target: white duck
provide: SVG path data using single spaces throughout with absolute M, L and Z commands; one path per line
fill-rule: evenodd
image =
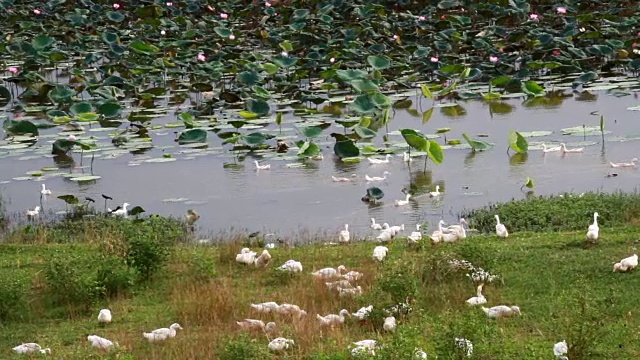
M 543 153 L 556 152 L 557 152 L 561 150 L 561 148 L 560 146 L 547 148 L 546 144 L 542 143 Z
M 486 297 L 482 294 L 482 290 L 484 285 L 483 283 L 479 285 L 478 284 L 476 295 L 475 297 L 472 297 L 466 300 L 467 304 L 472 306 L 475 305 L 479 305 L 487 303 Z
M 457 234 L 460 239 L 462 239 L 466 238 L 466 234 L 465 225 L 469 225 L 468 224 L 464 218 L 461 218 L 458 224 L 451 225 L 446 228 L 445 229 L 453 233 Z
M 394 236 L 395 236 L 402 231 L 406 230 L 405 229 L 405 225 L 403 224 L 402 224 L 398 226 L 393 226 L 389 227 L 389 230 L 392 231 Z M 387 225 L 388 227 L 388 224 Z M 384 225 L 383 226 L 384 228 Z
M 40 206 L 37 206 L 33 209 L 35 210 L 27 210 L 26 215 L 30 218 L 37 217 L 39 214 L 41 209 Z
M 286 262 L 277 269 L 279 270 L 293 272 L 293 273 L 298 272 L 302 272 L 303 268 L 301 262 L 293 260 L 289 260 Z
M 373 255 L 372 256 L 374 260 L 379 262 L 383 261 L 385 257 L 386 257 L 388 252 L 388 248 L 385 246 L 376 246 L 373 251 Z
M 239 263 L 247 265 L 255 264 L 254 263 L 257 253 L 253 251 L 252 251 L 248 248 L 243 248 L 240 253 L 236 255 L 236 262 Z
M 414 349 L 414 354 L 413 358 L 416 359 L 427 359 L 428 357 L 427 353 L 421 349 L 417 348 Z
M 565 142 L 560 144 L 561 148 L 561 152 L 564 153 L 582 153 L 584 149 L 585 148 L 578 148 L 568 149 L 567 150 Z
M 344 177 L 340 177 L 332 176 L 332 180 L 335 182 L 352 182 L 358 180 L 356 179 L 357 175 L 352 173 L 351 178 Z
M 382 164 L 389 163 L 390 161 L 391 155 L 389 154 L 387 154 L 384 159 L 371 158 L 367 158 L 371 165 L 372 164 Z
M 622 162 L 618 163 L 610 162 L 610 166 L 613 168 L 630 167 L 635 167 L 637 162 L 639 161 L 638 158 L 634 158 L 630 161 L 632 162 Z
M 261 254 L 261 255 L 256 258 L 255 257 L 254 263 L 256 267 L 260 267 L 262 268 L 267 267 L 272 257 L 269 252 L 268 250 L 264 249 Z
M 264 165 L 260 165 L 258 161 L 256 160 L 254 160 L 254 165 L 255 163 L 256 170 L 270 170 L 271 168 L 270 164 Z
M 613 271 L 614 272 L 625 272 L 633 270 L 638 264 L 638 256 L 637 254 L 633 254 L 633 255 L 623 259 L 619 262 L 614 264 Z
M 349 286 L 351 287 L 338 287 L 337 290 L 340 297 L 350 296 L 361 295 L 362 293 L 362 287 L 359 285 L 355 287 L 356 288 Z
M 599 235 L 599 227 L 597 221 L 597 219 L 599 216 L 598 212 L 594 212 L 593 216 L 594 220 L 593 224 L 591 224 L 588 228 L 588 230 L 586 236 L 587 241 L 591 243 L 595 243 L 598 239 Z
M 521 315 L 520 310 L 518 306 L 513 306 L 500 305 L 489 308 L 482 307 L 482 309 L 488 318 L 495 319 L 497 318 L 511 316 L 516 314 Z
M 434 192 L 429 192 L 430 197 L 434 198 L 440 196 L 438 195 L 443 194 L 439 191 L 440 187 L 439 185 L 436 185 L 436 188 Z
M 301 310 L 299 306 L 294 304 L 282 303 L 284 304 L 279 305 L 274 311 L 282 315 L 286 315 L 297 316 L 298 318 L 302 318 L 304 316 L 308 314 L 305 310 Z
M 45 184 L 43 182 L 42 186 L 41 195 L 50 195 L 52 194 L 51 190 L 47 189 L 46 188 Z
M 115 345 L 113 342 L 105 338 L 95 335 L 89 335 L 88 334 L 87 339 L 91 344 L 93 347 L 105 350 L 107 350 Z
M 394 316 L 388 316 L 390 317 L 386 317 L 384 321 L 383 328 L 386 331 L 390 332 L 394 332 L 396 329 L 397 325 L 396 320 Z
M 325 279 L 329 278 L 340 277 L 342 276 L 342 272 L 346 272 L 347 268 L 343 265 L 341 265 L 336 268 L 324 268 L 311 273 L 313 277 Z
M 340 231 L 339 236 L 339 240 L 338 238 L 339 243 L 348 243 L 350 240 L 350 234 L 348 228 L 349 227 L 348 224 L 345 224 L 345 228 L 344 229 Z
M 413 231 L 407 238 L 409 243 L 414 244 L 421 240 L 422 239 L 421 224 L 417 224 L 416 227 L 416 231 Z
M 412 195 L 410 194 L 406 194 L 406 196 L 405 200 L 395 200 L 395 206 L 403 206 L 408 204 L 410 199 Z
M 565 340 L 564 340 L 553 345 L 553 352 L 556 357 L 558 357 L 566 355 L 568 351 L 568 346 Z
M 22 344 L 12 348 L 13 351 L 19 354 L 41 353 L 44 354 L 51 354 L 51 352 L 50 348 L 48 348 L 42 349 L 40 345 L 36 343 L 24 343 Z
M 349 272 L 343 275 L 342 277 L 347 280 L 351 282 L 354 282 L 359 280 L 363 277 L 363 273 L 355 271 L 349 271 Z
M 356 357 L 367 355 L 375 356 L 376 340 L 367 339 L 352 343 L 357 346 L 351 349 L 351 354 Z
M 168 328 L 162 328 L 154 330 L 149 333 L 143 332 L 143 337 L 147 338 L 149 342 L 159 342 L 164 341 L 170 338 L 174 338 L 176 335 L 176 330 L 183 329 L 178 323 L 174 323 Z
M 367 182 L 384 181 L 387 179 L 387 175 L 391 174 L 390 173 L 389 171 L 384 171 L 382 177 L 375 176 L 371 177 L 367 174 L 365 174 L 365 179 Z
M 350 281 L 349 281 L 345 279 L 341 279 L 343 280 L 339 280 L 331 282 L 325 282 L 325 284 L 329 290 L 344 288 L 353 288 Z
M 440 220 L 438 224 L 438 230 L 434 231 L 431 236 L 431 240 L 435 243 L 441 242 L 456 242 L 459 238 L 458 234 L 447 229 L 442 227 L 445 223 L 444 220 Z
M 349 310 L 343 309 L 341 310 L 340 310 L 339 314 L 330 314 L 323 316 L 317 314 L 316 317 L 320 323 L 321 326 L 333 326 L 343 324 L 345 320 L 345 316 L 350 316 Z
M 507 238 L 508 236 L 508 232 L 504 224 L 501 224 L 500 221 L 499 217 L 496 213 L 495 218 L 497 223 L 495 228 L 496 230 L 496 235 L 500 238 Z
M 376 223 L 375 218 L 371 218 L 371 228 L 374 230 L 382 230 L 382 225 L 378 223 Z
M 276 324 L 273 322 L 268 322 L 265 326 L 265 324 L 262 320 L 250 319 L 243 319 L 245 320 L 235 322 L 241 329 L 246 330 L 262 330 L 267 332 L 271 332 L 276 329 Z
M 108 209 L 108 210 L 111 214 L 112 215 L 118 217 L 122 217 L 127 218 L 128 216 L 128 209 L 127 209 L 130 204 L 125 202 L 122 207 L 122 208 L 117 210 L 111 211 L 111 209 Z
M 412 162 L 413 160 L 407 152 L 404 152 L 403 155 L 403 161 L 406 162 Z
M 366 307 L 361 307 L 356 313 L 352 313 L 352 316 L 357 319 L 362 321 L 366 319 L 373 309 L 373 305 L 370 305 Z
M 97 318 L 99 323 L 111 323 L 112 321 L 112 315 L 110 310 L 108 309 L 101 309 L 99 312 L 98 316 Z
M 264 313 L 277 312 L 280 306 L 275 302 L 263 302 L 265 303 L 251 304 L 250 303 L 251 308 L 252 308 L 258 312 Z
M 280 337 L 279 337 L 269 342 L 268 347 L 268 349 L 272 352 L 282 352 L 290 348 L 295 344 L 294 340 Z
M 467 339 L 463 338 L 455 338 L 455 343 L 457 348 L 461 349 L 466 352 L 466 357 L 471 357 L 473 352 L 473 345 L 471 341 Z

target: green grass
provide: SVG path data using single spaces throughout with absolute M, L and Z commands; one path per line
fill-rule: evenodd
M 103 245 L 129 239 L 130 222 L 103 219 L 96 223 L 75 224 L 66 241 L 48 241 L 47 234 L 59 234 L 52 230 L 35 237 L 18 232 L 8 237 L 10 243 L 0 245 L 1 304 L 15 311 L 0 322 L 0 358 L 21 358 L 9 350 L 22 342 L 35 342 L 52 349 L 54 359 L 263 359 L 271 357 L 266 350 L 268 340 L 263 333 L 242 333 L 234 322 L 249 317 L 275 321 L 278 325 L 277 335 L 295 339 L 296 346 L 280 359 L 349 359 L 347 348 L 353 340 L 376 339 L 387 346 L 377 352 L 380 359 L 409 359 L 415 347 L 423 348 L 431 358 L 452 359 L 460 358 L 453 345 L 453 337 L 465 337 L 474 343 L 474 359 L 533 359 L 552 358 L 552 344 L 565 338 L 570 347 L 569 359 L 633 359 L 640 353 L 636 290 L 640 285 L 640 278 L 634 273 L 612 273 L 612 263 L 634 252 L 639 226 L 602 227 L 599 245 L 583 249 L 584 229 L 576 232 L 513 232 L 507 240 L 499 240 L 493 236 L 472 236 L 458 243 L 408 248 L 404 239 L 395 240 L 384 264 L 375 264 L 371 258 L 374 243 L 354 243 L 347 246 L 329 247 L 318 245 L 272 249 L 273 259 L 268 269 L 246 268 L 235 263 L 234 258 L 242 246 L 238 243 L 220 246 L 193 246 L 172 241 L 166 264 L 153 272 L 150 280 L 136 277 L 134 285 L 121 294 L 92 297 L 87 308 L 51 302 L 46 274 L 53 261 L 75 259 L 71 264 L 89 273 L 102 266 L 105 254 L 114 255 L 113 247 Z M 500 279 L 484 287 L 490 306 L 501 304 L 521 306 L 522 316 L 495 321 L 487 319 L 480 309 L 466 306 L 464 301 L 475 294 L 475 285 L 462 271 L 452 270 L 447 261 L 454 258 L 468 260 L 494 274 L 500 275 Z M 341 264 L 364 273 L 362 297 L 340 298 L 310 277 L 309 272 L 327 266 L 336 267 Z M 343 326 L 330 331 L 319 329 L 314 314 L 336 313 L 343 307 L 353 312 L 368 304 L 373 304 L 375 317 L 363 325 L 349 318 Z M 300 321 L 252 312 L 248 304 L 263 301 L 289 302 L 299 305 L 310 314 Z M 412 314 L 400 320 L 396 334 L 383 333 L 381 309 L 409 295 L 415 299 Z M 176 321 L 184 327 L 173 340 L 163 344 L 149 345 L 141 336 L 142 332 L 169 325 Z M 121 349 L 106 354 L 89 347 L 86 338 L 91 333 L 119 342 Z M 279 273 L 273 269 L 289 259 L 301 260 L 305 272 L 294 276 Z M 106 326 L 97 325 L 96 314 L 103 307 L 111 308 L 115 322 Z M 93 227 L 97 224 L 108 229 L 120 228 L 125 230 L 109 239 Z M 25 301 L 10 301 L 12 296 Z

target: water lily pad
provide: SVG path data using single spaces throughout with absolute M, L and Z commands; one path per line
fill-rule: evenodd
M 101 178 L 101 176 L 93 175 L 89 175 L 85 176 L 79 176 L 70 178 L 71 181 L 80 182 L 85 182 L 97 180 Z
M 529 132 L 520 132 L 520 136 L 521 135 L 526 138 L 527 137 L 541 137 L 550 135 L 554 132 L 550 131 L 533 131 Z
M 189 200 L 188 198 L 166 198 L 168 199 L 163 199 L 162 202 L 167 203 L 174 203 L 185 202 Z
M 177 160 L 176 158 L 170 157 L 163 157 L 161 158 L 155 158 L 144 160 L 145 163 L 162 163 L 173 162 Z

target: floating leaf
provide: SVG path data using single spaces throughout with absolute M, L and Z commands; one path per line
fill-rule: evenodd
M 79 176 L 70 178 L 69 180 L 77 182 L 82 182 L 93 181 L 97 180 L 101 178 L 101 176 L 93 175 L 88 175 L 86 176 Z
M 184 144 L 197 143 L 201 143 L 206 142 L 207 134 L 206 130 L 198 129 L 190 129 L 185 131 L 181 132 L 177 140 L 180 145 Z
M 158 52 L 160 49 L 157 47 L 153 45 L 143 42 L 139 40 L 135 40 L 130 43 L 128 47 L 133 51 L 139 54 L 147 55 L 151 55 Z
M 360 151 L 356 145 L 351 140 L 347 139 L 348 140 L 336 141 L 334 148 L 334 152 L 340 159 L 355 157 L 359 156 Z
M 74 104 L 69 108 L 69 112 L 74 115 L 76 115 L 82 113 L 87 113 L 92 111 L 92 106 L 90 103 L 86 102 L 80 102 Z
M 262 133 L 256 132 L 246 135 L 242 135 L 241 137 L 244 143 L 251 146 L 257 146 L 265 142 L 269 137 Z
M 262 99 L 251 99 L 251 98 L 246 100 L 245 105 L 246 109 L 251 112 L 259 115 L 260 116 L 264 116 L 268 115 L 270 111 L 270 107 L 268 103 Z
M 390 67 L 391 63 L 390 59 L 386 57 L 382 56 L 376 56 L 372 55 L 367 57 L 367 61 L 374 69 L 378 70 L 382 70 L 387 68 Z
M 377 134 L 376 132 L 366 127 L 360 126 L 356 126 L 355 128 L 354 126 L 354 131 L 359 137 L 363 139 L 372 138 L 376 136 Z
M 323 129 L 322 127 L 316 126 L 306 126 L 304 127 L 300 127 L 299 129 L 304 136 L 308 138 L 313 138 L 318 136 L 322 133 Z
M 518 153 L 526 153 L 528 150 L 528 143 L 526 139 L 519 133 L 515 131 L 510 131 L 508 136 L 509 138 L 509 147 Z
M 38 129 L 35 124 L 27 120 L 5 120 L 3 123 L 3 129 L 8 133 L 15 135 L 20 135 L 31 134 L 36 137 L 39 133 Z
M 575 79 L 572 84 L 572 87 L 575 88 L 586 83 L 594 81 L 598 79 L 598 77 L 597 73 L 593 72 L 588 72 L 582 74 Z
M 488 149 L 492 146 L 490 143 L 481 140 L 473 139 L 469 138 L 467 134 L 463 133 L 462 135 L 465 140 L 471 147 L 474 152 L 478 151 L 482 151 Z

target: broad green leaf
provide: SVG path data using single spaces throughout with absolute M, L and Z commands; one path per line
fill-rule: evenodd
M 355 79 L 349 82 L 350 84 L 356 91 L 361 92 L 365 92 L 378 91 L 379 89 L 377 85 L 370 80 L 362 79 Z
M 180 145 L 194 143 L 202 143 L 206 142 L 207 134 L 206 130 L 200 129 L 188 129 L 188 130 L 181 132 L 177 140 Z
M 141 41 L 139 40 L 134 40 L 134 41 L 130 43 L 128 47 L 133 51 L 139 54 L 147 55 L 151 55 L 157 53 L 160 49 L 154 45 L 149 44 Z
M 544 88 L 538 84 L 534 81 L 526 81 L 522 83 L 522 91 L 527 94 L 530 95 L 539 96 L 543 96 L 545 92 L 544 93 Z
M 356 97 L 354 101 L 350 105 L 351 108 L 358 113 L 372 113 L 375 109 L 376 105 L 372 101 L 370 96 L 366 94 L 363 94 Z
M 73 104 L 69 109 L 69 112 L 74 115 L 81 113 L 91 112 L 92 110 L 92 106 L 90 103 L 86 102 L 81 102 Z
M 322 133 L 323 129 L 324 128 L 317 126 L 306 126 L 304 127 L 299 127 L 300 132 L 306 137 L 308 138 L 312 138 L 316 137 Z
M 97 108 L 97 112 L 107 118 L 113 118 L 118 116 L 120 112 L 121 108 L 120 104 L 113 102 L 109 102 L 101 104 Z
M 244 110 L 242 110 L 237 113 L 244 119 L 249 120 L 256 119 L 259 117 L 258 114 L 254 113 L 250 111 Z
M 440 145 L 436 142 L 432 140 L 427 140 L 427 155 L 432 162 L 436 164 L 441 164 L 443 160 L 444 156 L 443 151 Z
M 88 122 L 95 121 L 99 119 L 99 115 L 95 113 L 91 112 L 84 112 L 86 113 L 82 113 L 76 114 L 74 118 L 79 122 Z
M 421 93 L 422 91 L 423 96 L 429 99 L 433 99 L 433 95 L 429 88 L 426 84 L 422 84 L 420 88 L 421 88 Z
M 76 196 L 72 195 L 61 195 L 57 197 L 57 198 L 64 201 L 65 203 L 70 205 L 74 205 L 79 203 L 79 199 Z
M 194 118 L 192 114 L 187 112 L 183 112 L 178 115 L 178 117 L 184 124 L 186 128 L 186 129 L 190 129 L 194 128 L 195 124 Z
M 124 20 L 125 18 L 125 16 L 120 12 L 114 11 L 110 11 L 108 12 L 107 13 L 107 18 L 112 21 L 116 22 L 120 22 Z
M 527 177 L 525 181 L 524 186 L 528 188 L 532 188 L 534 187 L 534 183 L 532 179 L 529 177 Z
M 340 159 L 355 157 L 359 156 L 360 152 L 357 146 L 351 140 L 347 139 L 348 140 L 336 141 L 334 148 L 334 152 Z
M 481 140 L 473 139 L 469 138 L 467 134 L 463 133 L 462 135 L 465 140 L 471 147 L 474 152 L 477 151 L 482 151 L 491 148 L 492 145 L 489 143 Z
M 384 56 L 379 56 L 371 55 L 367 57 L 367 62 L 368 62 L 370 66 L 377 70 L 383 70 L 390 67 L 391 63 L 390 59 Z
M 576 88 L 577 87 L 586 83 L 594 81 L 598 79 L 598 77 L 597 73 L 590 71 L 592 72 L 587 72 L 582 74 L 575 79 L 572 84 L 572 87 Z
M 515 131 L 510 131 L 508 136 L 509 140 L 509 147 L 518 153 L 526 153 L 528 150 L 528 143 L 526 139 L 519 133 Z
M 356 126 L 355 128 L 354 126 L 354 131 L 359 137 L 363 139 L 372 138 L 376 136 L 377 134 L 376 132 L 368 128 L 361 126 Z
M 251 99 L 251 98 L 246 100 L 245 104 L 246 110 L 257 114 L 260 116 L 265 116 L 269 114 L 270 108 L 269 104 L 265 101 L 261 99 Z
M 279 45 L 282 50 L 286 52 L 290 52 L 293 51 L 293 47 L 290 41 L 289 40 L 285 40 L 281 42 L 280 41 Z
M 422 123 L 424 124 L 428 122 L 432 116 L 435 108 L 433 107 L 431 107 L 424 112 L 422 116 Z
M 270 138 L 268 136 L 262 133 L 256 132 L 250 134 L 242 136 L 242 141 L 246 144 L 252 146 L 256 146 L 261 144 Z
M 306 141 L 301 140 L 296 143 L 299 148 L 299 150 L 297 154 L 298 157 L 312 157 L 317 155 L 320 153 L 320 149 L 318 145 L 314 143 Z
M 427 152 L 429 144 L 427 140 L 423 136 L 412 129 L 401 129 L 399 130 L 408 145 L 417 150 Z
M 39 135 L 39 132 L 37 126 L 31 122 L 27 120 L 5 120 L 3 123 L 3 129 L 8 133 L 14 135 L 20 135 L 31 134 L 35 136 Z

